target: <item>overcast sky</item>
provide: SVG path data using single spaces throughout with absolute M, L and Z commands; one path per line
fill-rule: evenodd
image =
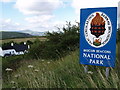
M 0 14 L 0 27 L 2 27 L 1 30 L 12 31 L 26 30 L 30 30 L 42 32 L 47 31 L 57 31 L 57 28 L 55 27 L 62 27 L 64 24 L 65 26 L 66 21 L 71 21 L 73 24 L 75 21 L 79 21 L 80 13 L 81 12 L 79 12 L 81 8 L 86 8 L 103 7 L 117 7 L 120 0 L 0 0 L 0 9 L 2 14 Z M 120 13 L 118 15 L 120 18 Z M 120 11 L 120 7 L 119 8 L 118 10 Z M 120 6 L 120 2 L 119 5 Z M 120 19 L 119 20 L 120 22 Z

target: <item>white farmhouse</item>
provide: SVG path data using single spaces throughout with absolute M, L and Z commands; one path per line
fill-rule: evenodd
M 0 56 L 3 56 L 1 57 L 6 56 L 19 55 L 23 54 L 28 52 L 28 49 L 31 47 L 25 43 L 23 44 L 17 44 L 11 43 L 11 45 L 3 47 L 1 48 L 0 46 Z

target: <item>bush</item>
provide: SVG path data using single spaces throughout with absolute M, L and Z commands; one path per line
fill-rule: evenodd
M 6 68 L 14 68 L 14 69 L 18 67 L 20 66 L 18 66 L 20 61 L 23 60 L 24 56 L 22 55 L 18 55 L 20 56 L 11 56 L 3 58 L 2 59 L 2 68 L 4 72 Z
M 2 47 L 10 46 L 12 44 L 10 43 L 18 44 L 13 41 L 9 41 L 11 42 L 4 43 L 3 42 Z
M 42 58 L 40 59 L 54 59 L 61 58 L 63 56 L 67 55 L 67 53 L 71 52 L 69 51 L 74 51 L 75 49 L 79 47 L 79 22 L 78 25 L 71 25 L 71 23 L 69 22 L 66 23 L 67 27 L 63 27 L 62 31 L 63 30 L 64 31 L 55 32 L 49 33 L 51 32 L 47 32 L 46 36 L 48 40 L 49 41 L 46 41 L 42 42 L 38 39 L 35 40 L 33 45 L 32 45 L 28 55 L 32 58 L 38 59 Z
M 43 51 L 46 46 L 44 43 L 45 42 L 36 42 L 38 43 L 34 43 L 29 50 L 29 52 L 27 56 L 28 57 L 33 59 L 37 59 L 41 58 L 42 55 L 43 57 Z
M 27 40 L 27 45 L 29 45 L 33 44 L 33 42 L 29 40 Z

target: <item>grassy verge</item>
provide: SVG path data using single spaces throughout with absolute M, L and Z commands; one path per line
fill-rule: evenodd
M 107 80 L 105 76 L 105 67 L 89 66 L 89 73 L 85 74 L 83 68 L 84 65 L 79 64 L 79 52 L 78 50 L 74 52 L 73 52 L 69 55 L 56 61 L 48 60 L 50 61 L 44 60 L 36 60 L 26 61 L 22 62 L 22 66 L 20 67 L 15 71 L 9 71 L 7 72 L 7 76 L 5 77 L 7 81 L 3 82 L 3 88 L 119 88 L 120 90 L 120 79 L 119 65 L 120 62 L 117 58 L 117 63 L 115 68 L 111 68 L 109 79 Z M 14 72 L 10 75 L 8 74 L 12 72 Z

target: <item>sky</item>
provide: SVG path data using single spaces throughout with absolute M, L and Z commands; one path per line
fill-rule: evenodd
M 66 21 L 71 21 L 73 25 L 74 23 L 75 25 L 75 21 L 81 22 L 80 21 L 80 9 L 83 8 L 87 8 L 104 7 L 117 7 L 120 0 L 0 0 L 0 12 L 1 10 L 0 19 L 0 31 L 20 31 L 29 30 L 42 32 L 51 31 L 55 31 L 59 30 L 56 28 L 58 27 L 62 28 L 66 23 Z M 118 17 L 120 17 L 120 14 L 119 12 Z M 119 8 L 118 10 L 120 11 L 120 7 Z M 120 18 L 118 19 L 120 22 Z M 120 2 L 119 5 L 120 6 Z M 120 27 L 120 24 L 119 25 Z

